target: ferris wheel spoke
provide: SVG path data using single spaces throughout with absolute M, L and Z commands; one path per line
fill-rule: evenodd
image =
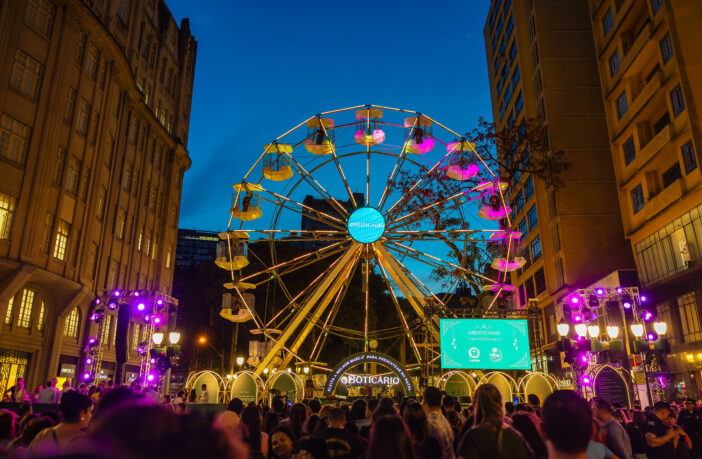
M 336 148 L 333 142 L 330 143 L 331 150 L 331 154 L 339 174 L 341 178 L 345 188 L 349 196 L 351 202 L 354 208 L 358 207 L 355 198 L 351 189 L 349 185 L 345 174 L 338 159 L 336 152 Z M 328 133 L 326 127 L 324 123 L 320 121 L 320 125 L 325 137 L 328 138 Z
M 412 127 L 408 136 L 404 143 L 400 154 L 396 162 L 387 182 L 378 205 L 377 209 L 381 212 L 389 194 L 390 188 L 394 182 L 405 161 L 407 154 L 407 146 L 414 132 L 419 117 L 416 117 L 413 123 Z
M 316 190 L 325 201 L 331 206 L 336 208 L 341 213 L 339 214 L 348 216 L 349 214 L 346 208 L 339 203 L 303 166 L 289 153 L 285 152 L 285 153 L 291 160 L 298 172 L 309 185 Z
M 273 200 L 263 197 L 267 201 L 285 208 L 296 212 L 330 226 L 338 229 L 345 230 L 345 222 L 340 219 L 322 211 L 318 210 L 292 199 L 274 192 L 266 190 L 267 192 L 276 198 L 285 202 L 286 203 L 291 203 L 301 208 L 302 210 L 292 208 Z
M 421 214 L 427 211 L 450 201 L 455 200 L 465 195 L 468 191 L 462 191 L 453 195 L 423 207 L 401 217 L 399 217 L 389 222 L 388 226 L 392 226 L 417 214 Z M 458 201 L 458 204 L 454 203 L 453 207 L 459 206 L 463 204 L 462 202 Z

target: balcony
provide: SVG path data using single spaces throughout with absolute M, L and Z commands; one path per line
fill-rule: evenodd
M 660 213 L 674 202 L 680 199 L 683 195 L 685 191 L 684 188 L 684 183 L 682 179 L 678 179 L 647 202 L 644 208 L 644 211 L 646 220 L 650 220 Z
M 625 76 L 629 68 L 633 62 L 638 56 L 646 44 L 650 41 L 652 30 L 652 26 L 650 22 L 647 22 L 642 28 L 637 37 L 631 45 L 621 63 L 622 75 Z
M 662 72 L 658 71 L 651 79 L 635 98 L 629 107 L 627 114 L 619 120 L 614 138 L 617 138 L 628 125 L 657 92 L 659 92 L 663 81 Z
M 669 124 L 656 135 L 641 149 L 635 162 L 638 170 L 639 170 L 666 145 L 668 144 L 673 136 L 673 125 Z

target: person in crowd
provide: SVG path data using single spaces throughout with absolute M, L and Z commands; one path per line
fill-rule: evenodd
M 445 416 L 448 421 L 453 433 L 454 437 L 454 443 L 456 437 L 461 429 L 463 423 L 460 417 L 459 413 L 452 409 L 447 409 L 445 412 Z
M 329 424 L 328 428 L 318 433 L 317 436 L 325 439 L 329 455 L 333 457 L 355 458 L 364 455 L 366 446 L 360 438 L 351 434 L 345 427 L 346 423 L 346 415 L 343 409 L 335 407 L 329 410 L 328 419 Z
M 20 434 L 11 445 L 12 448 L 17 451 L 26 449 L 31 443 L 39 432 L 47 428 L 55 426 L 56 424 L 51 418 L 44 416 L 38 416 L 28 422 L 27 422 L 21 430 Z
M 265 458 L 268 454 L 268 434 L 262 431 L 262 418 L 260 408 L 252 404 L 242 408 L 241 417 L 241 424 L 246 428 L 244 432 L 244 440 L 248 445 L 252 455 L 259 453 Z
M 65 452 L 72 443 L 83 435 L 83 431 L 87 428 L 90 422 L 92 414 L 93 406 L 92 402 L 87 395 L 72 391 L 62 395 L 59 405 L 59 410 L 62 416 L 62 422 L 54 427 L 44 429 L 39 433 L 30 445 L 30 450 L 36 453 L 47 455 L 61 453 Z
M 313 436 L 316 430 L 318 424 L 321 418 L 316 414 L 310 414 L 307 418 L 303 427 L 304 432 L 306 437 Z
M 628 418 L 625 412 L 622 408 L 613 408 L 612 413 L 613 418 L 621 425 L 625 427 L 628 422 Z
M 647 453 L 649 459 L 660 459 L 673 458 L 675 454 L 676 442 L 680 436 L 676 429 L 668 427 L 665 422 L 668 417 L 673 414 L 668 403 L 660 401 L 654 404 L 652 412 L 648 417 L 643 427 L 644 437 L 648 446 Z
M 368 448 L 367 459 L 415 459 L 416 457 L 411 434 L 402 419 L 396 416 L 383 416 L 375 423 L 371 429 L 369 447 Z
M 412 402 L 407 405 L 403 412 L 403 419 L 409 430 L 414 441 L 414 450 L 415 454 L 418 459 L 437 459 L 441 457 L 441 447 L 436 438 L 429 435 L 429 427 L 425 412 L 420 404 L 416 402 Z
M 298 403 L 291 406 L 290 413 L 288 420 L 288 424 L 298 441 L 302 439 L 305 435 L 303 427 L 307 417 L 307 411 L 305 405 Z
M 309 401 L 309 410 L 308 410 L 310 415 L 315 414 L 319 415 L 322 406 L 320 400 L 316 398 L 314 398 Z
M 542 422 L 540 426 L 540 431 L 546 443 L 549 454 L 549 459 L 586 459 L 586 452 L 592 432 L 592 410 L 586 401 L 572 390 L 556 390 L 545 399 L 542 408 Z
M 54 384 L 54 380 L 48 380 L 46 386 L 38 395 L 38 402 L 44 404 L 53 404 L 58 403 L 58 395 L 55 389 Z
M 34 391 L 29 393 L 28 396 L 28 401 L 31 403 L 39 403 L 38 394 L 43 390 L 43 386 L 41 385 L 37 385 Z
M 548 459 L 548 452 L 545 444 L 539 433 L 538 426 L 541 422 L 537 415 L 533 413 L 525 413 L 524 412 L 513 415 L 511 424 L 512 428 L 522 434 L 523 437 L 534 453 L 534 459 Z
M 590 441 L 587 448 L 587 459 L 619 459 L 606 445 L 606 435 L 601 423 L 593 417 L 592 426 L 592 433 Z
M 283 397 L 279 396 L 275 396 L 272 401 L 271 406 L 272 410 L 279 416 L 280 422 L 282 424 L 288 423 L 287 419 L 289 414 Z
M 73 390 L 71 386 L 71 384 L 70 380 L 66 379 L 63 384 L 62 387 L 61 394 L 62 394 L 71 390 Z
M 365 400 L 361 399 L 358 399 L 353 402 L 351 409 L 351 413 L 355 416 L 355 423 L 359 430 L 366 426 L 370 426 L 370 420 L 366 416 L 366 412 L 367 404 Z
M 186 403 L 193 404 L 198 403 L 197 393 L 195 389 L 196 388 L 194 388 L 190 390 Z
M 633 453 L 630 439 L 625 429 L 613 416 L 612 407 L 608 401 L 601 398 L 596 398 L 593 403 L 593 414 L 594 418 L 601 422 L 605 436 L 605 445 L 615 454 L 621 459 L 633 459 Z
M 511 418 L 512 416 L 515 412 L 515 406 L 513 402 L 510 401 L 505 403 L 505 416 L 506 416 Z
M 675 416 L 671 415 L 663 422 L 672 430 L 674 430 L 678 433 L 679 437 L 673 440 L 673 444 L 675 451 L 673 458 L 676 459 L 690 459 L 693 445 L 689 436 L 680 426 L 675 424 Z
M 502 403 L 502 396 L 497 387 L 491 384 L 484 384 L 478 387 L 474 395 L 474 414 L 473 427 L 465 433 L 458 446 L 456 456 L 468 459 L 478 458 L 531 459 L 533 452 L 521 435 L 513 429 L 505 424 Z
M 0 410 L 0 446 L 6 450 L 8 446 L 15 438 L 17 431 L 17 416 L 14 412 L 4 409 Z
M 16 380 L 14 388 L 13 396 L 13 400 L 19 403 L 27 401 L 29 398 L 24 383 L 24 378 L 21 377 Z
M 454 454 L 453 450 L 454 434 L 448 421 L 443 415 L 441 408 L 441 392 L 438 388 L 429 386 L 425 390 L 423 396 L 422 405 L 427 417 L 429 428 L 429 434 L 435 438 L 440 444 L 442 451 L 441 459 L 454 459 Z
M 442 410 L 445 416 L 448 410 L 452 410 L 454 407 L 454 403 L 455 399 L 452 396 L 448 395 L 444 395 L 442 401 Z
M 528 394 L 527 399 L 528 405 L 539 417 L 541 414 L 541 401 L 538 395 L 531 393 L 533 394 Z
M 647 445 L 644 437 L 643 426 L 646 419 L 644 413 L 640 410 L 635 410 L 631 412 L 633 420 L 626 424 L 626 429 L 630 439 L 632 450 L 632 452 L 634 459 L 647 459 Z
M 370 435 L 371 422 L 374 412 L 377 408 L 379 404 L 379 400 L 376 398 L 371 398 L 366 401 L 366 407 L 365 418 L 366 420 L 365 425 L 359 426 L 360 434 L 364 439 L 368 440 Z
M 702 416 L 695 406 L 695 401 L 691 399 L 686 399 L 684 403 L 684 409 L 679 412 L 677 419 L 677 423 L 689 436 L 692 442 L 692 457 L 698 457 L 702 456 Z
M 294 452 L 294 447 L 297 440 L 288 426 L 284 425 L 280 425 L 273 430 L 269 437 L 268 452 L 267 459 L 290 459 Z
M 174 406 L 178 406 L 180 403 L 184 403 L 186 399 L 185 398 L 185 393 L 182 389 L 176 393 L 176 397 L 173 400 L 173 402 Z
M 264 429 L 263 427 L 264 432 L 270 435 L 275 428 L 279 426 L 280 422 L 279 417 L 274 411 L 270 411 L 265 415 L 264 422 Z
M 201 388 L 201 393 L 198 399 L 198 402 L 203 404 L 205 403 L 209 403 L 209 393 L 207 389 L 207 385 L 202 383 Z
M 228 404 L 226 410 L 231 411 L 235 413 L 240 416 L 244 408 L 244 405 L 242 401 L 238 398 L 233 398 Z

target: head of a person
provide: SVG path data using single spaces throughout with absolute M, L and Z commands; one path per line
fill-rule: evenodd
M 426 409 L 432 410 L 439 409 L 441 406 L 442 395 L 440 390 L 435 387 L 430 386 L 425 389 L 423 396 L 423 404 Z
M 330 409 L 327 415 L 328 420 L 329 424 L 329 427 L 334 428 L 344 428 L 346 421 L 346 414 L 343 409 L 338 407 L 333 407 L 335 408 Z
M 24 401 L 20 404 L 17 410 L 17 415 L 21 418 L 28 414 L 31 414 L 33 410 L 32 408 L 32 404 L 29 402 Z
M 51 381 L 53 387 L 56 387 L 58 384 L 58 378 L 56 377 L 54 377 Z
M 285 412 L 285 403 L 282 397 L 278 396 L 277 396 L 273 398 L 271 406 L 272 406 L 272 410 L 280 414 Z
M 54 386 L 54 381 L 52 380 L 48 380 L 46 384 L 46 388 L 50 388 Z
M 547 457 L 548 455 L 546 445 L 540 435 L 537 427 L 540 422 L 536 414 L 523 412 L 515 414 L 512 418 L 512 427 L 522 434 L 522 435 L 534 452 L 536 457 Z
M 252 404 L 241 409 L 241 422 L 247 429 L 247 435 L 248 441 L 253 450 L 260 450 L 261 434 L 261 413 L 259 407 Z
M 202 384 L 201 387 L 201 389 L 203 392 L 207 390 L 207 386 L 206 384 Z
M 608 401 L 601 398 L 597 398 L 593 400 L 592 408 L 594 417 L 598 420 L 602 422 L 607 421 L 612 415 L 612 407 Z
M 358 399 L 353 402 L 351 409 L 351 411 L 354 415 L 356 420 L 364 419 L 366 416 L 366 405 L 367 407 L 366 401 L 362 399 Z
M 454 401 L 455 400 L 452 396 L 448 395 L 447 395 L 443 397 L 442 404 L 443 408 L 447 410 L 449 409 L 453 409 Z
M 142 394 L 133 391 L 126 387 L 118 387 L 106 392 L 99 400 L 95 407 L 94 417 L 99 418 L 112 409 L 119 406 L 131 404 L 142 404 L 151 403 L 151 401 L 146 399 Z
M 228 404 L 226 410 L 235 412 L 237 415 L 241 415 L 243 408 L 244 410 L 244 405 L 242 401 L 241 400 L 237 398 L 233 398 Z
M 408 428 L 411 433 L 414 440 L 419 443 L 424 443 L 424 442 L 428 436 L 428 424 L 426 414 L 420 404 L 416 402 L 410 402 L 405 408 L 403 412 L 403 419 Z
M 269 450 L 276 458 L 288 458 L 292 455 L 294 446 L 296 439 L 290 428 L 283 425 L 275 428 L 269 436 Z
M 646 418 L 644 412 L 640 410 L 633 410 L 631 413 L 632 421 L 634 425 L 638 426 L 643 424 Z
M 548 444 L 556 451 L 566 454 L 580 454 L 586 451 L 592 432 L 593 416 L 591 408 L 585 400 L 572 390 L 556 390 L 546 398 L 543 405 L 542 414 L 541 434 Z
M 619 408 L 613 411 L 612 415 L 616 420 L 618 422 L 622 424 L 625 424 L 627 420 L 625 415 L 623 409 Z
M 4 409 L 0 410 L 0 439 L 14 438 L 16 436 L 17 416 L 14 412 Z
M 305 423 L 303 428 L 304 432 L 308 435 L 313 435 L 315 432 L 320 419 L 319 415 L 315 414 L 311 414 L 307 419 Z
M 458 412 L 452 409 L 446 409 L 445 416 L 449 423 L 451 427 L 454 431 L 459 431 L 462 426 L 462 421 Z
M 365 417 L 369 419 L 371 418 L 373 413 L 377 408 L 379 404 L 379 400 L 376 398 L 371 398 L 367 400 L 366 415 Z
M 296 403 L 291 406 L 289 420 L 289 424 L 294 434 L 299 438 L 303 435 L 303 428 L 305 421 L 307 417 L 307 410 L 303 403 Z
M 541 405 L 541 401 L 538 395 L 531 393 L 533 394 L 528 394 L 527 399 L 529 405 L 533 406 L 538 407 Z
M 21 377 L 20 377 L 16 379 L 15 385 L 16 389 L 20 389 L 24 388 L 24 379 Z
M 41 416 L 29 421 L 24 427 L 17 441 L 17 445 L 20 446 L 27 447 L 34 439 L 39 432 L 49 427 L 55 426 L 56 424 L 52 419 L 48 417 Z
M 510 416 L 514 413 L 515 407 L 514 403 L 510 401 L 505 403 L 505 411 L 506 415 Z
M 474 425 L 487 424 L 497 428 L 501 428 L 503 421 L 502 396 L 496 386 L 488 383 L 479 386 L 474 395 Z
M 75 391 L 70 391 L 63 394 L 59 403 L 59 410 L 62 416 L 63 423 L 72 424 L 77 424 L 82 428 L 86 428 L 90 421 L 92 415 L 93 405 L 91 400 L 88 396 Z
M 659 420 L 664 421 L 670 416 L 672 412 L 670 406 L 667 402 L 659 401 L 654 404 L 653 409 L 653 413 Z
M 318 414 L 320 411 L 322 406 L 320 400 L 316 398 L 309 400 L 309 412 Z
M 371 429 L 370 434 L 369 447 L 367 456 L 369 459 L 394 457 L 411 458 L 415 458 L 412 436 L 402 419 L 397 416 L 384 416 L 377 420 Z
M 686 399 L 684 403 L 684 405 L 685 409 L 691 412 L 694 410 L 695 406 L 695 401 L 691 399 Z
M 65 380 L 67 381 L 64 381 L 63 385 L 62 385 L 64 389 L 70 388 L 71 386 L 71 384 L 69 380 Z
M 269 411 L 265 416 L 264 423 L 264 431 L 269 434 L 278 426 L 280 421 L 279 417 L 277 413 L 273 411 Z

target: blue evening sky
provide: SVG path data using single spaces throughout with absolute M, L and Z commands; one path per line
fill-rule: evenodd
M 263 145 L 314 114 L 334 109 L 369 103 L 409 109 L 425 113 L 460 133 L 472 130 L 480 116 L 492 119 L 483 36 L 482 31 L 490 4 L 489 0 L 442 0 L 438 1 L 358 0 L 352 2 L 333 0 L 264 1 L 168 0 L 167 4 L 178 22 L 185 17 L 190 18 L 191 30 L 198 42 L 198 50 L 188 146 L 193 166 L 185 174 L 179 227 L 222 231 L 227 225 L 232 183 L 239 181 L 263 150 Z

